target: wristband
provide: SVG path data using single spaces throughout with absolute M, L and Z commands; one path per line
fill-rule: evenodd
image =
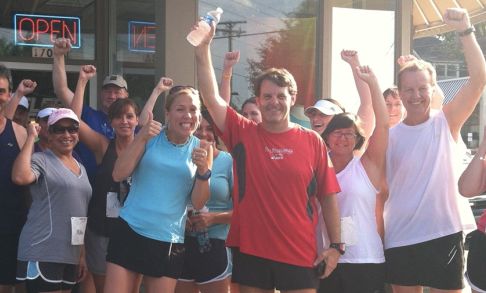
M 475 30 L 474 26 L 470 26 L 470 27 L 463 31 L 459 32 L 458 33 L 459 36 L 462 37 L 466 36 L 474 32 L 475 32 Z
M 201 175 L 197 172 L 196 173 L 196 179 L 204 181 L 210 180 L 209 179 L 211 176 L 211 171 L 209 168 L 205 173 Z
M 330 248 L 332 248 L 336 250 L 341 254 L 339 255 L 344 255 L 345 253 L 345 244 L 343 243 L 331 243 L 329 247 Z

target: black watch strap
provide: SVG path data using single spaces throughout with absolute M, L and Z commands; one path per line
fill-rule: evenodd
M 196 179 L 204 181 L 210 180 L 209 179 L 211 176 L 211 170 L 209 169 L 202 175 L 200 175 L 197 171 L 196 174 Z
M 341 255 L 344 255 L 345 253 L 345 244 L 343 243 L 331 243 L 329 247 L 330 248 L 336 249 Z

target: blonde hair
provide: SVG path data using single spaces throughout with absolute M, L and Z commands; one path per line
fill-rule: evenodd
M 401 89 L 402 84 L 401 79 L 404 73 L 409 72 L 427 71 L 429 74 L 431 78 L 431 86 L 435 86 L 437 81 L 436 72 L 434 68 L 430 63 L 423 60 L 420 60 L 416 59 L 418 60 L 413 60 L 406 63 L 400 70 L 397 77 L 397 86 L 400 91 Z

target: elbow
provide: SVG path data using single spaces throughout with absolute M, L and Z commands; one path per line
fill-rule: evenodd
M 115 168 L 112 173 L 112 179 L 116 182 L 120 182 L 124 180 L 125 178 L 122 173 L 121 175 L 120 172 Z
M 18 174 L 12 173 L 11 179 L 14 184 L 22 186 L 30 184 L 29 180 L 24 176 L 20 174 Z

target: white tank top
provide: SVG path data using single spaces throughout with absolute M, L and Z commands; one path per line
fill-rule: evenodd
M 354 157 L 343 170 L 336 175 L 342 190 L 337 196 L 341 219 L 341 239 L 346 245 L 346 253 L 339 258 L 339 263 L 381 263 L 385 262 L 383 248 L 381 239 L 377 231 L 376 217 L 375 212 L 377 191 L 370 181 L 363 166 L 359 157 Z
M 409 126 L 401 123 L 390 130 L 389 143 L 387 154 L 387 178 L 389 189 L 389 197 L 385 205 L 384 215 L 385 225 L 385 249 L 415 244 L 427 241 L 468 229 L 474 229 L 474 218 L 467 200 L 459 194 L 457 184 L 462 169 L 461 162 L 463 151 L 453 139 L 444 112 L 433 112 L 427 121 L 419 125 Z

